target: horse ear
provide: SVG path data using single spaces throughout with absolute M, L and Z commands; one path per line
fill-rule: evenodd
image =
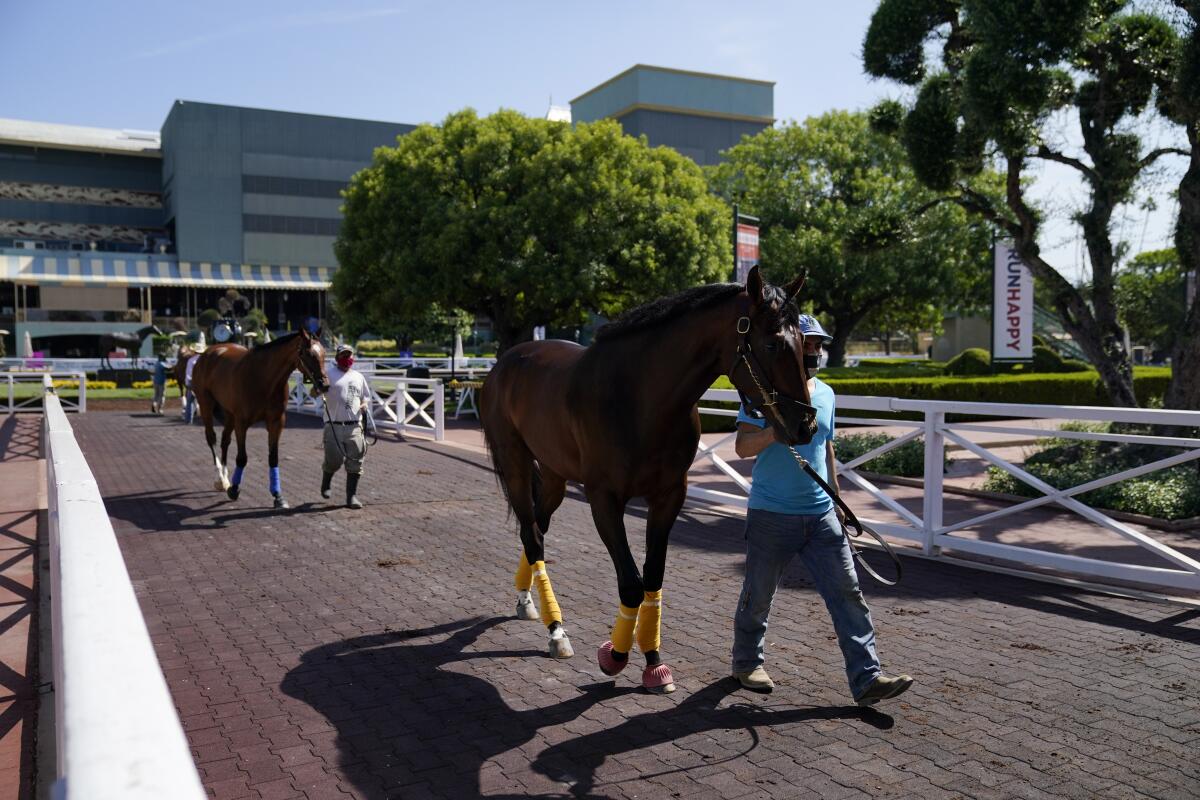
M 750 270 L 747 276 L 745 289 L 753 305 L 757 305 L 763 301 L 763 282 L 759 266 L 755 264 Z
M 807 270 L 802 270 L 798 276 L 784 288 L 787 302 L 792 301 L 802 289 L 806 282 L 807 276 Z

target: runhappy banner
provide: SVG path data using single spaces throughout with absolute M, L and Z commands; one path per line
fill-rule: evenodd
M 994 287 L 992 321 L 992 361 L 1030 361 L 1033 357 L 1034 288 L 1032 273 L 1008 242 L 997 241 L 994 250 Z

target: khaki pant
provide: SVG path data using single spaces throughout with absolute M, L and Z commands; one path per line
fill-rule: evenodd
M 365 438 L 361 426 L 356 423 L 351 425 L 331 424 L 327 422 L 324 428 L 324 453 L 323 472 L 334 473 L 345 463 L 347 474 L 361 474 L 366 447 Z

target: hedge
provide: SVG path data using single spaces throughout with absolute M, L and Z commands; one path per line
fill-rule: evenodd
M 1080 373 L 1033 374 L 1010 374 L 974 377 L 848 378 L 831 378 L 823 379 L 839 396 L 880 396 L 922 400 L 1057 405 L 1110 406 L 1097 372 L 1089 371 Z M 1135 391 L 1142 406 L 1161 401 L 1170 379 L 1170 367 L 1135 367 L 1134 372 Z M 734 418 L 701 416 L 703 432 L 734 431 Z M 734 388 L 723 375 L 713 385 L 714 390 Z M 737 408 L 737 403 L 703 403 L 707 407 Z M 845 411 L 846 416 L 866 415 L 878 418 L 879 413 Z

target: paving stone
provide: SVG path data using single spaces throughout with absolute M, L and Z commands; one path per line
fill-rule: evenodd
M 215 797 L 304 798 L 462 797 L 542 794 L 611 797 L 921 798 L 1194 797 L 1200 739 L 1200 621 L 1168 607 L 907 558 L 904 584 L 892 589 L 865 584 L 886 666 L 912 673 L 918 683 L 905 697 L 867 712 L 851 706 L 829 616 L 798 563 L 786 569 L 772 616 L 767 658 L 780 687 L 769 697 L 741 691 L 727 675 L 732 613 L 742 577 L 743 522 L 704 509 L 687 507 L 672 532 L 664 593 L 663 653 L 680 688 L 670 697 L 640 691 L 641 655 L 615 679 L 600 674 L 593 653 L 608 635 L 616 604 L 612 566 L 577 488 L 572 487 L 547 532 L 547 561 L 577 656 L 560 662 L 547 658 L 544 627 L 511 619 L 518 540 L 483 453 L 424 441 L 382 441 L 369 452 L 360 494 L 367 508 L 353 513 L 319 500 L 319 432 L 311 420 L 291 418 L 281 446 L 281 466 L 292 512 L 274 512 L 265 486 L 265 431 L 250 430 L 248 480 L 237 503 L 210 490 L 212 464 L 199 427 L 115 412 L 72 416 L 78 439 L 97 477 L 206 789 Z M 641 559 L 645 511 L 631 508 L 625 519 L 636 558 Z

